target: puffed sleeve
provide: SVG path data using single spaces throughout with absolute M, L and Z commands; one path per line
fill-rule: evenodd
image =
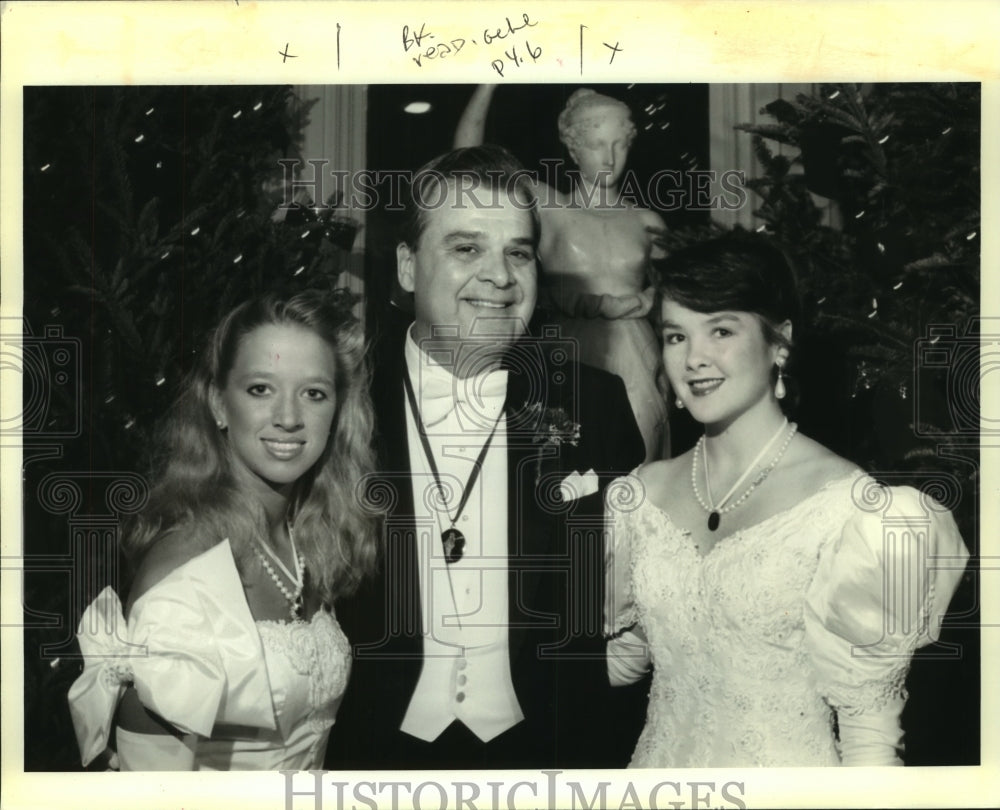
M 127 623 L 118 597 L 111 588 L 104 589 L 84 613 L 77 631 L 85 668 L 68 692 L 70 708 L 84 766 L 105 749 L 114 713 L 127 684 L 133 684 L 143 705 L 185 733 L 209 737 L 216 721 L 272 729 L 275 724 L 261 641 L 250 612 L 227 540 L 178 567 L 136 599 Z
M 846 765 L 900 765 L 897 752 L 902 749 L 899 717 L 906 699 L 904 684 L 914 650 L 935 640 L 940 623 L 963 572 L 968 554 L 950 512 L 931 498 L 909 487 L 883 488 L 870 479 L 862 479 L 865 490 L 854 489 L 858 508 L 843 528 L 839 537 L 822 551 L 816 576 L 807 596 L 804 614 L 806 646 L 815 666 L 818 690 L 838 713 L 842 762 Z

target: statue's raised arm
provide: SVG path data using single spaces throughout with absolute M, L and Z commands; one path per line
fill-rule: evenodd
M 484 141 L 485 126 L 486 120 L 496 85 L 484 84 L 477 86 L 460 119 L 455 131 L 453 147 L 458 148 L 481 145 Z

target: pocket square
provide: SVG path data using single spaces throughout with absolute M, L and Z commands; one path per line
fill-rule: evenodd
M 582 475 L 576 471 L 567 476 L 560 484 L 560 492 L 564 501 L 569 501 L 578 499 L 599 491 L 599 478 L 592 468 Z

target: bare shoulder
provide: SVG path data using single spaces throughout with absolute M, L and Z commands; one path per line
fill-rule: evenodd
M 690 450 L 680 456 L 669 459 L 655 461 L 642 466 L 637 472 L 637 476 L 645 489 L 648 497 L 652 498 L 654 503 L 658 502 L 656 494 L 666 491 L 673 491 L 678 483 L 689 475 L 691 454 L 694 450 Z
M 828 448 L 805 435 L 799 433 L 786 458 L 785 472 L 787 477 L 794 481 L 798 488 L 810 493 L 818 490 L 832 481 L 839 480 L 859 471 L 856 464 L 838 455 Z
M 128 599 L 128 609 L 143 594 L 179 567 L 205 551 L 205 546 L 190 537 L 187 533 L 179 531 L 167 531 L 160 535 L 152 544 L 141 560 L 130 588 Z

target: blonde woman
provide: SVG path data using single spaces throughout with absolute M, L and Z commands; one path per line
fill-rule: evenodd
M 356 484 L 371 468 L 372 415 L 367 390 L 362 332 L 344 301 L 318 292 L 304 292 L 286 300 L 267 295 L 239 306 L 223 319 L 161 432 L 161 465 L 146 509 L 124 537 L 124 550 L 137 566 L 124 609 L 114 591 L 107 587 L 87 610 L 78 631 L 86 667 L 68 694 L 84 766 L 113 746 L 122 770 L 308 769 L 321 767 L 327 740 L 350 670 L 350 647 L 333 614 L 334 600 L 352 591 L 376 562 L 375 529 L 355 493 Z

